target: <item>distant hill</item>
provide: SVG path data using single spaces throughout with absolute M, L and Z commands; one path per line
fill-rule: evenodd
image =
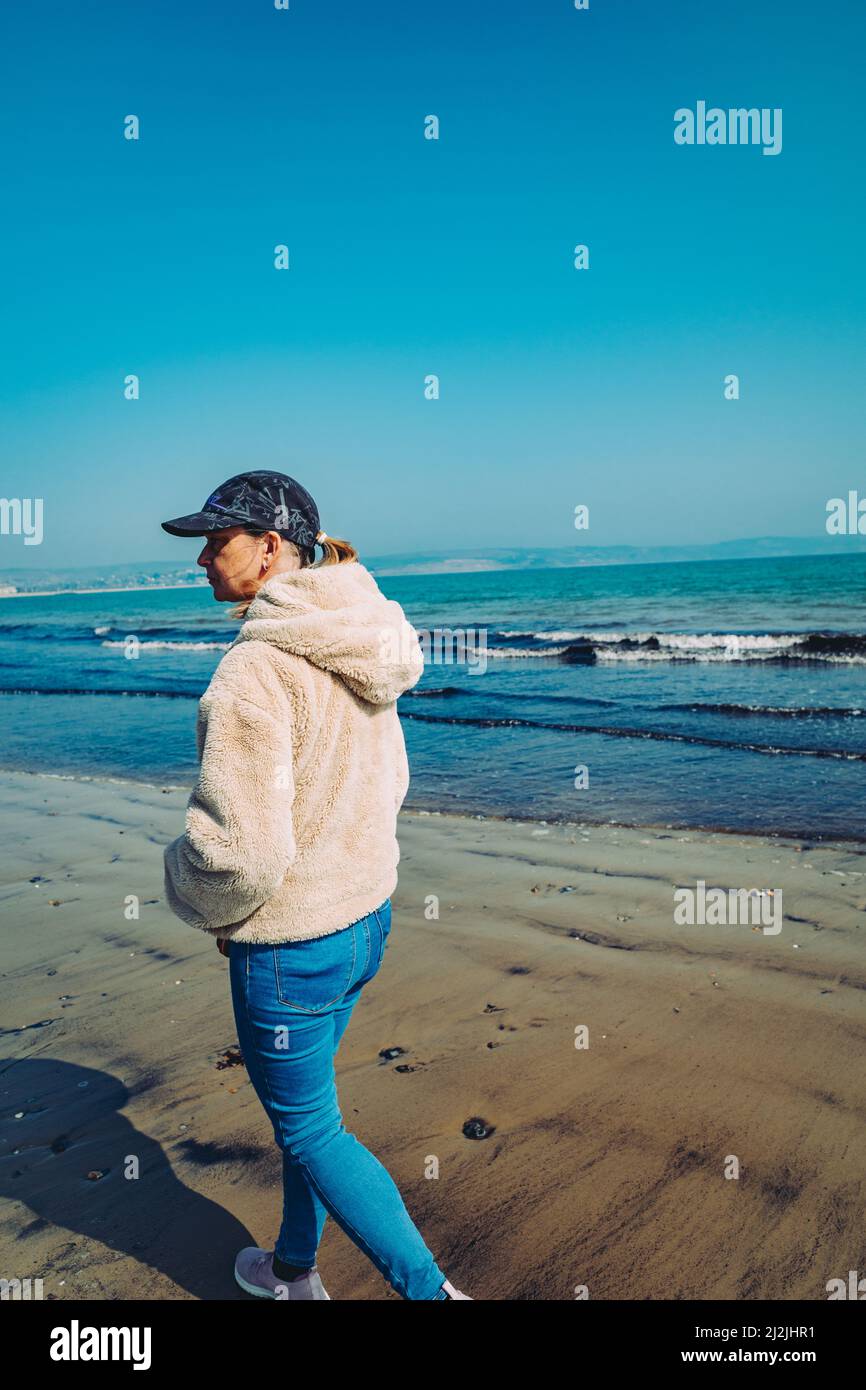
M 445 573 L 458 573 L 535 568 L 567 568 L 587 566 L 791 557 L 813 555 L 866 552 L 866 537 L 855 537 L 822 535 L 817 537 L 766 537 L 709 544 L 664 546 L 592 546 L 580 543 L 568 547 L 550 548 L 483 548 L 462 551 L 383 555 L 369 558 L 369 566 L 382 576 Z

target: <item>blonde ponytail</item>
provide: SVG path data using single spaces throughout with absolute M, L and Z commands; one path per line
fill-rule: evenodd
M 322 542 L 323 556 L 311 567 L 319 567 L 332 564 L 358 560 L 358 552 L 349 541 L 329 536 Z

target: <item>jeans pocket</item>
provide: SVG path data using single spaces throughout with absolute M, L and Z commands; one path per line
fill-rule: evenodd
M 377 970 L 382 964 L 391 927 L 391 902 L 389 898 L 372 914 L 378 923 L 380 931 L 380 943 Z
M 273 947 L 276 994 L 279 1002 L 306 1013 L 319 1013 L 336 1003 L 346 994 L 354 975 L 357 951 L 355 930 L 353 926 L 324 936 L 300 941 L 279 943 Z

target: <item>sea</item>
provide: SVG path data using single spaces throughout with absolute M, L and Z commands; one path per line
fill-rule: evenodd
M 713 829 L 818 839 L 866 839 L 866 554 L 499 570 L 376 577 L 385 595 L 398 601 L 421 635 L 427 661 L 421 682 L 397 702 L 412 771 L 406 806 L 432 811 L 553 822 Z M 191 786 L 196 776 L 195 705 L 238 627 L 205 586 L 0 598 L 0 766 L 62 776 L 128 779 L 162 787 Z

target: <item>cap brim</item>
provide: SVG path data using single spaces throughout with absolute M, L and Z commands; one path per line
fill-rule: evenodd
M 239 524 L 232 521 L 223 514 L 212 512 L 203 511 L 177 518 L 161 523 L 162 528 L 172 535 L 181 536 L 194 536 L 207 534 L 213 531 L 224 529 Z

